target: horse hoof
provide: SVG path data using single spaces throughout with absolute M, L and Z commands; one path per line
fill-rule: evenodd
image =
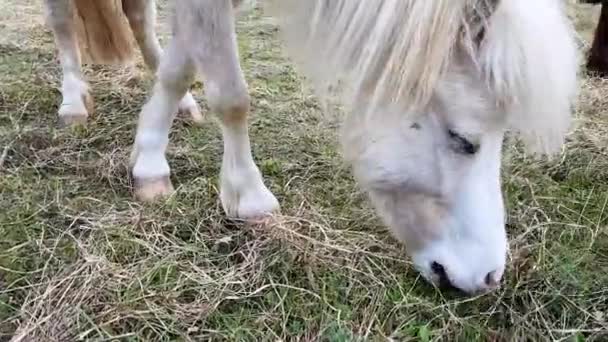
M 88 117 L 88 115 L 84 114 L 65 114 L 59 116 L 58 123 L 60 128 L 72 127 L 77 126 L 82 126 L 86 125 Z
M 200 107 L 189 92 L 184 97 L 180 102 L 178 112 L 182 115 L 189 116 L 195 125 L 200 126 L 204 125 L 204 115 L 203 115 Z
M 159 178 L 135 180 L 135 196 L 139 201 L 146 202 L 153 202 L 159 199 L 165 198 L 171 195 L 175 191 L 170 180 L 169 176 L 164 176 Z
M 193 123 L 198 126 L 202 126 L 204 123 L 204 117 L 199 107 L 195 106 L 193 107 L 181 110 L 182 113 L 190 117 Z
M 224 210 L 229 218 L 237 219 L 246 221 L 250 223 L 257 223 L 264 222 L 269 218 L 280 212 L 280 206 L 276 197 L 261 183 L 254 188 L 246 189 L 233 189 L 221 192 L 220 197 Z
M 90 113 L 94 112 L 94 101 L 92 97 L 87 92 L 81 95 L 82 102 L 78 102 L 71 104 L 62 104 L 59 110 L 58 116 L 59 116 L 58 122 L 60 128 L 72 127 L 77 126 L 82 126 L 86 125 Z

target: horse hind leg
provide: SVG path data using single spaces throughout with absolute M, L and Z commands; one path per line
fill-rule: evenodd
M 222 132 L 224 147 L 220 179 L 220 199 L 228 217 L 243 219 L 258 219 L 279 210 L 278 201 L 265 185 L 261 173 L 253 160 L 249 136 L 247 119 L 250 103 L 250 99 L 246 83 L 239 61 L 232 4 L 231 0 L 197 1 L 179 1 L 176 8 L 182 24 L 178 31 L 184 33 L 186 41 L 197 42 L 189 46 L 189 53 L 198 71 L 203 74 L 207 101 L 212 111 L 218 116 Z M 196 18 L 206 18 L 203 23 L 196 22 Z
M 93 100 L 89 93 L 87 84 L 82 78 L 80 53 L 73 18 L 73 10 L 71 0 L 45 0 L 45 4 L 47 11 L 47 21 L 53 33 L 59 56 L 62 72 L 62 83 L 61 87 L 62 101 L 58 112 L 59 124 L 62 126 L 68 126 L 80 124 L 85 124 L 89 115 L 93 109 Z
M 155 4 L 155 0 L 130 0 L 122 2 L 124 12 L 128 19 L 130 27 L 133 32 L 146 64 L 153 72 L 157 72 L 161 57 L 162 51 L 155 29 L 156 15 Z M 180 101 L 178 105 L 178 111 L 183 114 L 189 115 L 196 124 L 202 124 L 204 120 L 201 110 L 189 90 Z

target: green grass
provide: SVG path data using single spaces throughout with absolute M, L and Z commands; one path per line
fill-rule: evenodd
M 493 293 L 470 300 L 437 291 L 421 280 L 406 258 L 404 248 L 391 237 L 356 186 L 337 149 L 334 124 L 324 119 L 317 102 L 281 52 L 274 27 L 256 11 L 239 19 L 241 56 L 252 96 L 251 133 L 255 159 L 265 175 L 267 184 L 280 200 L 286 221 L 269 226 L 246 226 L 225 221 L 219 202 L 217 184 L 222 146 L 219 131 L 211 119 L 205 127 L 194 127 L 181 118 L 173 128 L 169 154 L 176 194 L 164 203 L 143 206 L 132 198 L 127 162 L 138 113 L 152 82 L 139 63 L 139 73 L 129 69 L 87 68 L 98 111 L 85 129 L 60 131 L 56 126 L 60 71 L 55 59 L 51 34 L 38 24 L 27 27 L 2 26 L 28 39 L 0 43 L 0 155 L 5 151 L 0 174 L 0 341 L 19 333 L 26 340 L 52 341 L 87 340 L 153 341 L 217 339 L 260 341 L 286 339 L 337 341 L 378 340 L 519 340 L 525 337 L 535 340 L 599 341 L 608 339 L 608 118 L 608 84 L 600 80 L 583 80 L 577 130 L 573 131 L 562 155 L 550 162 L 530 159 L 516 146 L 509 146 L 504 157 L 504 183 L 509 215 L 510 258 L 503 288 Z M 199 84 L 194 91 L 204 105 Z

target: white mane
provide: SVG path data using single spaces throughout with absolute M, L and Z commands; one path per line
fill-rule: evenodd
M 480 51 L 479 60 L 487 80 L 497 99 L 508 111 L 511 127 L 520 133 L 529 147 L 536 151 L 551 152 L 560 148 L 564 138 L 570 127 L 570 118 L 577 92 L 578 51 L 571 24 L 564 11 L 562 1 L 550 0 L 503 0 L 492 19 L 487 31 L 487 37 Z
M 324 101 L 336 98 L 347 110 L 364 102 L 372 103 L 370 113 L 378 115 L 377 104 L 400 103 L 409 114 L 428 104 L 439 81 L 448 69 L 455 48 L 460 47 L 469 52 L 495 98 L 497 105 L 504 108 L 512 128 L 519 132 L 531 148 L 544 152 L 549 152 L 559 148 L 570 125 L 571 104 L 576 93 L 577 56 L 572 30 L 561 8 L 560 2 L 555 0 L 364 0 L 273 0 L 270 7 L 279 21 L 289 53 L 313 83 L 317 92 Z M 479 46 L 476 34 L 483 29 L 485 34 Z

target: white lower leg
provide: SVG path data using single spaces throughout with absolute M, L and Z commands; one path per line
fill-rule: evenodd
M 92 99 L 89 95 L 88 91 L 88 87 L 82 76 L 81 69 L 81 63 L 78 44 L 74 27 L 71 1 L 63 0 L 46 0 L 45 3 L 48 14 L 49 24 L 53 32 L 56 46 L 58 50 L 63 76 L 61 89 L 62 97 L 62 102 L 58 112 L 60 123 L 65 124 L 82 123 L 86 122 L 89 112 L 92 108 Z
M 133 149 L 131 156 L 132 172 L 135 181 L 136 197 L 141 200 L 150 201 L 170 194 L 173 190 L 170 180 L 170 168 L 166 159 L 165 154 L 169 139 L 169 133 L 180 96 L 160 83 L 155 85 L 152 97 L 144 106 L 141 113 Z
M 64 70 L 62 85 L 61 89 L 62 97 L 62 102 L 58 112 L 59 118 L 63 124 L 82 123 L 86 122 L 86 120 L 93 105 L 92 100 L 88 92 L 88 85 L 81 79 L 80 75 Z
M 221 173 L 220 196 L 224 209 L 229 217 L 252 219 L 267 215 L 279 209 L 279 204 L 277 200 L 264 184 L 261 174 L 252 157 L 247 125 L 246 120 L 222 124 L 222 128 L 224 143 L 224 152 Z
M 278 201 L 264 184 L 260 171 L 253 161 L 248 133 L 247 118 L 250 101 L 246 83 L 239 61 L 232 5 L 231 1 L 176 1 L 177 28 L 188 38 L 191 57 L 199 72 L 204 75 L 206 92 L 209 107 L 220 118 L 224 144 L 224 151 L 220 179 L 220 197 L 224 210 L 229 217 L 248 219 L 253 219 L 267 215 L 278 209 Z M 200 21 L 201 16 L 206 19 Z
M 169 132 L 181 98 L 183 98 L 192 79 L 194 69 L 180 51 L 176 42 L 172 42 L 167 52 L 168 54 L 161 64 L 157 81 L 151 98 L 144 106 L 140 115 L 135 141 L 131 157 L 133 167 L 132 172 L 135 180 L 136 196 L 141 200 L 149 201 L 170 194 L 173 189 L 169 180 L 170 170 L 165 154 L 168 143 Z

